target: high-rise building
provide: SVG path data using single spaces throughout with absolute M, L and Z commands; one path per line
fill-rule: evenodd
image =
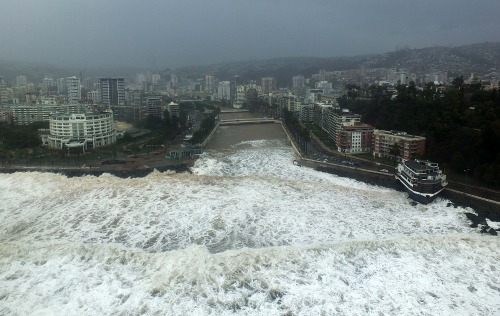
M 88 77 L 81 79 L 82 81 L 82 85 L 85 90 L 88 91 L 94 90 L 94 82 L 92 78 Z
M 327 119 L 327 124 L 328 126 L 326 130 L 330 137 L 332 139 L 336 142 L 338 142 L 341 129 L 344 126 L 353 126 L 357 125 L 361 123 L 361 115 L 352 112 L 347 109 L 338 110 L 334 106 L 331 111 L 328 112 Z
M 16 85 L 19 86 L 25 86 L 27 82 L 27 80 L 26 76 L 22 75 L 18 75 L 16 78 Z
M 305 80 L 304 76 L 300 75 L 298 75 L 292 77 L 292 89 L 293 93 L 297 96 L 302 97 L 305 95 Z
M 81 99 L 81 92 L 80 79 L 75 76 L 71 77 L 67 77 L 66 80 L 66 85 L 67 91 L 68 101 L 70 104 L 74 103 L 78 103 Z
M 265 77 L 261 79 L 262 92 L 263 94 L 267 94 L 272 92 L 276 90 L 277 85 L 276 83 L 276 79 L 272 77 Z
M 42 81 L 42 91 L 43 93 L 47 93 L 51 87 L 52 88 L 54 85 L 54 81 L 52 77 L 45 77 Z
M 179 104 L 176 103 L 172 101 L 167 105 L 167 109 L 169 112 L 170 117 L 175 116 L 179 117 Z
M 66 92 L 66 78 L 58 78 L 56 82 L 57 86 L 57 90 L 59 95 L 65 94 Z
M 213 92 L 214 86 L 214 76 L 210 75 L 206 75 L 205 78 L 205 92 Z
M 228 81 L 220 81 L 218 85 L 218 95 L 219 99 L 223 99 L 230 100 L 230 82 Z
M 159 80 L 160 82 L 161 76 L 159 74 L 152 74 L 152 84 L 159 84 Z
M 4 87 L 0 87 L 0 104 L 3 105 L 13 103 L 14 96 L 13 89 L 11 88 Z
M 125 105 L 125 89 L 124 78 L 99 78 L 100 88 L 99 86 L 100 94 L 100 103 L 111 106 L 112 105 Z
M 163 119 L 164 117 L 164 111 L 166 108 L 163 104 L 161 96 L 148 96 L 146 100 L 146 105 L 147 115 L 150 116 L 155 116 Z

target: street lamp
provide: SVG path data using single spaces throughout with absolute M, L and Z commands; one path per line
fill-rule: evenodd
M 467 181 L 468 171 L 470 171 L 470 169 L 466 169 L 464 170 L 465 174 L 465 185 L 467 185 Z

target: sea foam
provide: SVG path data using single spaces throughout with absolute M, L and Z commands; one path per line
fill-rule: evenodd
M 242 142 L 226 152 L 205 152 L 192 169 L 193 174 L 171 174 L 156 172 L 144 178 L 121 179 L 110 175 L 67 178 L 61 175 L 32 172 L 0 175 L 0 189 L 3 201 L 0 214 L 0 315 L 35 314 L 93 315 L 97 314 L 246 315 L 293 315 L 438 314 L 495 315 L 500 308 L 500 275 L 497 265 L 500 249 L 499 238 L 482 235 L 470 227 L 465 214 L 471 209 L 447 207 L 448 201 L 440 198 L 430 205 L 413 205 L 404 193 L 292 165 L 294 155 L 289 146 L 279 141 Z

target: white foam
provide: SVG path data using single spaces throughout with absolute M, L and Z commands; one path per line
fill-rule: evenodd
M 155 172 L 144 178 L 122 179 L 109 175 L 74 178 L 42 173 L 25 173 L 0 176 L 0 191 L 3 197 L 0 218 L 0 314 L 73 314 L 84 315 L 107 314 L 190 314 L 208 315 L 251 314 L 282 315 L 288 313 L 300 315 L 324 314 L 450 314 L 491 315 L 500 309 L 500 291 L 497 261 L 500 255 L 499 238 L 481 235 L 470 227 L 464 213 L 471 210 L 446 207 L 448 201 L 439 198 L 433 204 L 412 206 L 406 194 L 293 165 L 293 151 L 281 142 L 254 141 L 239 144 L 231 151 L 206 153 L 196 163 L 192 175 Z
M 495 230 L 500 230 L 500 224 L 499 222 L 495 222 L 488 219 L 486 219 L 487 225 L 491 228 Z

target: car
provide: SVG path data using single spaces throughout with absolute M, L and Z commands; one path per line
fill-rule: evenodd
M 378 162 L 375 162 L 375 164 L 379 166 L 380 165 L 382 165 Z
M 379 171 L 387 173 L 390 172 L 386 169 L 382 169 Z

